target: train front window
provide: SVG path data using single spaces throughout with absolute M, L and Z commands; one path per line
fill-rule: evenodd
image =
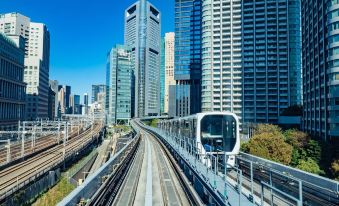
M 227 115 L 207 115 L 202 118 L 201 123 L 201 142 L 207 152 L 213 152 L 222 151 L 231 152 L 235 146 L 236 140 L 236 121 L 233 116 Z

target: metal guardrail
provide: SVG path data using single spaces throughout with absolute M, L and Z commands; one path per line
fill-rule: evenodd
M 146 125 L 142 125 L 142 127 L 151 132 L 155 134 L 163 140 L 168 146 L 171 149 L 175 150 L 178 155 L 191 167 L 193 171 L 206 187 L 206 191 L 216 199 L 214 204 L 223 205 L 233 205 L 242 206 L 255 205 L 256 203 L 250 201 L 248 197 L 243 193 L 242 189 L 242 176 L 241 171 L 234 168 L 238 173 L 237 174 L 238 177 L 236 183 L 230 183 L 228 176 L 226 181 L 224 173 L 226 167 L 225 164 L 220 164 L 212 166 L 206 159 L 214 160 L 213 164 L 216 163 L 217 158 L 214 155 L 210 154 L 203 156 L 201 153 L 201 148 L 196 146 L 196 144 L 187 140 L 187 142 L 183 141 L 182 138 L 170 136 L 164 132 L 160 131 L 158 128 L 154 128 Z M 232 167 L 229 165 L 227 165 L 227 168 Z M 257 204 L 259 204 L 259 198 Z
M 239 160 L 244 159 L 271 169 L 274 170 L 278 171 L 288 176 L 291 176 L 298 179 L 302 180 L 304 185 L 304 183 L 311 184 L 316 187 L 323 190 L 326 190 L 333 193 L 337 193 L 338 196 L 339 194 L 339 182 L 337 181 L 326 178 L 310 173 L 294 168 L 275 162 L 265 159 L 256 156 L 241 152 L 238 158 Z

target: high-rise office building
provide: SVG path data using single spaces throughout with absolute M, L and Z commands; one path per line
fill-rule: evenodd
M 72 113 L 71 110 L 70 98 L 71 94 L 71 87 L 67 85 L 59 85 L 58 88 L 58 101 L 59 101 L 58 105 L 60 106 L 60 110 L 61 114 L 70 114 Z
M 242 1 L 240 0 L 221 1 L 219 0 L 212 0 L 208 1 L 203 1 L 202 6 L 202 91 L 202 111 L 227 111 L 235 113 L 241 120 L 242 117 L 242 44 L 242 19 L 241 15 Z
M 24 120 L 25 116 L 25 93 L 26 85 L 23 80 L 24 76 L 24 41 L 23 37 L 19 36 L 11 36 L 9 37 L 1 33 L 0 34 L 0 100 L 0 130 L 11 129 L 17 126 L 19 121 Z
M 59 87 L 58 90 L 58 115 L 60 118 L 61 114 L 66 114 L 65 103 L 65 89 L 63 87 Z
M 80 96 L 81 95 L 77 95 L 75 94 L 71 96 L 72 98 L 72 102 L 71 106 L 72 110 L 72 114 L 80 114 L 82 113 L 81 109 Z
M 161 19 L 159 10 L 155 8 L 152 4 L 145 0 L 140 0 L 135 3 L 126 9 L 125 14 L 125 46 L 131 49 L 133 58 L 135 63 L 135 117 L 154 116 L 159 114 L 160 110 L 160 56 L 161 38 L 160 34 L 161 24 Z
M 303 126 L 304 130 L 311 134 L 325 139 L 339 137 L 339 48 L 339 8 L 339 1 L 327 1 L 301 0 L 302 26 L 302 53 L 303 97 Z
M 59 112 L 58 104 L 59 106 L 58 101 L 58 81 L 56 80 L 49 80 L 49 86 L 51 90 L 55 93 L 54 103 L 49 103 L 49 105 L 53 106 L 54 104 L 54 111 L 49 111 L 49 117 L 50 119 L 53 119 L 59 117 L 58 114 L 59 116 L 58 110 Z M 52 118 L 50 116 L 52 114 L 54 114 L 54 117 Z M 50 106 L 49 108 L 51 108 Z
M 56 92 L 54 92 L 50 84 L 49 88 L 48 105 L 48 119 L 50 120 L 54 120 L 56 113 L 55 114 L 57 106 L 56 103 L 55 105 L 57 98 Z
M 300 0 L 282 0 L 278 1 L 256 0 L 243 1 L 242 10 L 242 55 L 243 109 L 243 123 L 279 123 L 279 117 L 288 106 L 301 105 L 301 44 L 300 15 Z M 238 82 L 240 72 L 238 72 L 238 61 L 232 63 L 230 68 L 234 68 L 229 71 L 223 71 L 223 75 L 233 76 L 233 79 Z M 230 42 L 226 42 L 226 47 L 231 51 L 232 46 L 237 53 L 239 52 L 238 35 L 236 41 Z M 238 100 L 237 94 L 239 91 L 234 88 L 233 97 Z M 222 63 L 227 68 L 228 60 Z M 238 13 L 233 17 L 238 19 Z M 230 83 L 232 89 L 232 82 L 227 82 Z M 212 69 L 216 70 L 216 66 Z M 238 83 L 233 85 L 238 86 Z M 239 27 L 237 26 L 237 32 Z
M 202 0 L 175 0 L 175 66 L 174 77 L 176 81 L 176 86 L 170 86 L 169 89 L 170 102 L 169 113 L 170 116 L 185 116 L 196 113 L 201 111 L 201 71 L 202 67 L 201 62 L 201 50 L 202 44 L 201 40 L 202 22 Z
M 0 14 L 0 31 L 8 35 L 21 35 L 25 40 L 25 67 L 24 80 L 27 84 L 26 95 L 26 100 L 27 104 L 26 109 L 26 118 L 30 120 L 38 118 L 48 118 L 48 106 L 49 84 L 49 66 L 50 44 L 50 35 L 48 29 L 44 24 L 31 22 L 29 18 L 17 13 Z
M 165 93 L 165 38 L 162 38 L 161 41 L 161 55 L 160 72 L 160 114 L 162 114 L 164 113 L 164 109 Z
M 176 83 L 174 79 L 174 56 L 175 34 L 172 32 L 165 34 L 165 80 L 165 84 L 164 103 L 164 113 L 168 113 L 169 105 L 169 89 L 170 85 L 173 85 L 173 87 Z
M 133 72 L 135 64 L 134 64 L 132 55 L 132 51 L 123 46 L 117 45 L 112 49 L 108 55 L 107 63 L 106 82 L 108 90 L 106 92 L 106 104 L 107 124 L 123 124 L 128 123 L 133 116 L 133 112 L 134 106 L 133 102 L 134 98 L 134 81 Z
M 106 85 L 100 84 L 98 85 L 92 85 L 92 95 L 91 99 L 92 103 L 97 102 L 98 100 L 98 94 L 101 93 L 105 93 L 106 87 Z
M 88 101 L 88 94 L 86 93 L 84 93 L 84 105 L 87 106 L 88 106 L 89 102 Z

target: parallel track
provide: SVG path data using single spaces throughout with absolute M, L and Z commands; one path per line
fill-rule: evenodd
M 31 145 L 33 140 L 29 140 L 25 141 L 24 146 L 24 157 L 29 156 L 44 150 L 50 147 L 54 146 L 58 144 L 57 136 L 55 135 L 48 135 L 36 139 L 35 145 L 33 148 Z M 13 144 L 11 144 L 11 154 L 10 152 L 11 161 L 13 161 L 17 160 L 21 158 L 21 152 L 22 146 L 20 141 L 18 141 Z M 5 148 L 1 148 L 0 151 L 0 165 L 5 165 L 7 160 L 7 149 Z M 74 131 L 70 133 L 69 138 L 70 139 L 76 136 L 78 132 Z
M 61 144 L 47 150 L 25 161 L 9 167 L 4 169 L 0 171 L 0 201 L 15 191 L 19 189 L 26 184 L 26 181 L 28 181 L 32 178 L 34 178 L 38 175 L 42 174 L 63 162 L 63 152 L 64 146 Z M 77 151 L 81 150 L 83 146 L 87 145 L 92 139 L 92 135 L 97 135 L 101 129 L 101 125 L 95 125 L 92 132 L 90 128 L 82 133 L 66 142 L 65 151 L 65 158 Z

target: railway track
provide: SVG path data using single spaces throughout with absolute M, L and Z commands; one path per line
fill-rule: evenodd
M 36 139 L 35 146 L 32 147 L 32 140 L 29 140 L 25 141 L 24 156 L 28 156 L 46 149 L 52 146 L 54 146 L 58 144 L 58 139 L 56 135 L 46 135 L 48 136 L 41 137 Z M 21 157 L 22 142 L 18 141 L 11 145 L 11 154 L 10 152 L 11 161 L 14 161 L 19 159 L 23 157 Z M 5 148 L 1 148 L 0 151 L 0 165 L 4 165 L 7 164 L 7 149 Z M 76 136 L 78 134 L 77 133 L 74 129 L 74 131 L 70 132 L 69 139 L 70 139 Z
M 0 171 L 0 201 L 2 200 L 24 186 L 24 185 L 28 184 L 31 178 L 36 178 L 40 175 L 59 165 L 69 156 L 80 150 L 92 140 L 93 135 L 97 135 L 101 129 L 101 125 L 95 125 L 92 132 L 90 128 L 86 130 L 82 133 L 66 142 L 65 149 L 63 145 L 58 145 L 47 150 L 32 157 L 25 161 L 9 167 L 4 169 Z
M 197 196 L 193 188 L 190 187 L 188 183 L 184 181 L 184 176 L 176 162 L 167 149 L 155 136 L 140 127 L 141 136 L 140 145 L 137 151 L 134 159 L 129 162 L 130 166 L 125 178 L 115 198 L 105 202 L 101 202 L 95 197 L 89 205 L 112 205 L 116 206 L 131 205 L 201 205 L 201 200 L 196 198 Z M 102 197 L 102 193 L 98 193 L 101 195 L 100 199 L 106 199 Z

